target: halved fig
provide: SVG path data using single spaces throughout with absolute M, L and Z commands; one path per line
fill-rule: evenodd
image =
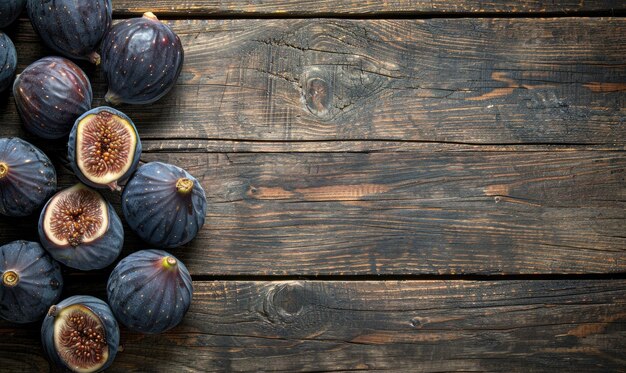
M 158 162 L 150 162 L 140 167 L 127 184 L 122 195 L 122 210 L 127 222 L 131 228 L 142 240 L 160 248 L 172 248 L 186 244 L 195 237 L 204 224 L 207 206 L 206 195 L 198 180 L 183 169 L 174 165 Z
M 42 151 L 31 144 L 19 138 L 0 138 L 0 214 L 8 216 L 19 217 L 30 215 L 43 205 L 48 198 L 56 191 L 57 183 L 56 171 L 50 160 Z
M 111 273 L 107 285 L 107 293 L 110 306 L 118 321 L 131 330 L 150 334 L 161 333 L 174 327 L 180 323 L 188 310 L 191 302 L 193 291 L 191 276 L 183 263 L 172 255 L 164 251 L 158 250 L 141 250 L 130 255 L 120 261 Z
M 141 153 L 141 142 L 135 126 L 130 118 L 123 113 L 110 107 L 98 107 L 87 112 L 78 118 L 70 134 L 68 146 L 68 156 L 73 170 L 82 182 L 94 188 L 109 188 L 113 190 L 121 190 L 118 183 L 127 179 L 137 167 Z
M 54 195 L 43 208 L 39 221 L 39 234 L 41 243 L 54 259 L 70 267 L 82 270 L 101 269 L 111 264 L 120 254 L 123 244 L 123 229 L 121 221 L 111 205 L 96 191 L 81 184 L 77 184 Z
M 55 305 L 51 306 L 42 324 L 41 334 L 44 350 L 50 359 L 59 367 L 81 373 L 99 372 L 109 367 L 112 363 L 117 353 L 119 346 L 119 327 L 108 305 L 100 299 L 89 296 L 73 296 Z
M 27 323 L 37 321 L 43 317 L 50 306 L 59 300 L 63 285 L 63 280 L 60 267 L 44 250 L 39 243 L 19 240 L 0 247 L 0 318 L 16 323 Z

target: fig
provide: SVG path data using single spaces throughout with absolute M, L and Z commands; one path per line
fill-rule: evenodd
M 191 277 L 184 264 L 169 253 L 159 250 L 141 250 L 130 255 L 120 261 L 110 275 L 107 285 L 107 292 L 109 303 L 117 320 L 131 330 L 148 334 L 154 334 L 166 331 L 179 324 L 188 310 L 191 302 L 193 290 Z
M 127 179 L 135 170 L 139 162 L 142 148 L 140 139 L 135 126 L 130 118 L 123 113 L 107 106 L 96 108 L 87 112 L 78 118 L 69 136 L 68 149 L 68 156 L 72 168 L 79 179 L 84 183 L 95 188 L 109 188 L 113 190 L 120 190 L 118 183 Z
M 66 136 L 70 131 L 76 119 L 83 113 L 91 108 L 92 96 L 92 88 L 86 75 L 79 67 L 69 60 L 59 57 L 45 57 L 29 65 L 16 79 L 13 86 L 13 91 L 17 108 L 25 128 L 34 135 L 47 139 L 56 139 Z
M 159 248 L 171 248 L 183 245 L 192 240 L 204 224 L 207 206 L 205 193 L 199 182 L 186 171 L 179 167 L 169 164 L 158 162 L 150 162 L 140 167 L 127 184 L 122 195 L 122 211 L 130 228 L 144 241 Z
M 40 150 L 24 140 L 17 138 L 0 138 L 0 214 L 8 216 L 20 217 L 30 215 L 43 205 L 50 196 L 56 191 L 57 183 L 56 171 L 48 157 Z
M 120 338 L 119 327 L 108 305 L 104 301 L 91 296 L 79 295 L 70 297 L 55 305 L 51 306 L 42 324 L 41 331 L 41 338 L 44 351 L 52 362 L 62 369 L 82 373 L 99 372 L 108 368 L 113 362 L 118 351 Z
M 104 36 L 111 26 L 112 20 L 112 5 L 110 0 L 28 0 L 27 10 L 34 29 L 46 46 L 69 58 L 88 60 L 96 65 L 100 64 L 100 57 L 97 51 Z
M 116 105 L 121 103 L 134 104 L 148 104 L 157 101 L 172 89 L 181 71 L 184 57 L 183 47 L 179 38 L 169 27 L 158 20 L 154 14 L 146 13 L 140 18 L 129 19 L 115 25 L 105 37 L 102 44 L 102 68 L 105 74 L 109 88 L 105 98 L 107 102 Z
M 8 26 L 14 22 L 19 16 L 22 12 L 26 4 L 26 0 L 2 0 L 0 3 L 0 28 L 4 28 Z
M 15 47 L 10 38 L 4 33 L 0 31 L 0 92 L 4 92 L 10 85 L 15 73 L 17 65 L 17 56 Z
M 0 317 L 13 323 L 27 323 L 37 321 L 43 318 L 48 308 L 59 300 L 63 284 L 60 266 L 46 253 L 39 243 L 24 241 L 15 241 L 0 247 Z
M 54 195 L 44 207 L 41 213 L 38 226 L 40 240 L 44 248 L 51 254 L 53 258 L 69 267 L 81 270 L 101 269 L 111 264 L 120 254 L 123 244 L 123 229 L 121 221 L 111 205 L 96 191 L 82 184 L 77 184 Z

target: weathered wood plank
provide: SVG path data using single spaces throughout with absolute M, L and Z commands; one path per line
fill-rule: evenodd
M 626 272 L 626 158 L 623 152 L 563 151 L 559 152 L 366 153 L 330 154 L 249 153 L 233 154 L 148 153 L 141 156 L 144 161 L 160 160 L 180 165 L 199 178 L 208 195 L 207 223 L 194 242 L 173 252 L 184 260 L 195 275 L 269 274 L 452 274 L 459 273 L 484 274 Z M 0 243 L 36 234 L 36 218 L 16 223 L 14 219 L 0 218 Z M 133 234 L 127 233 L 126 253 L 144 247 Z M 76 181 L 66 169 L 58 167 L 61 172 L 60 183 L 64 187 Z M 120 196 L 108 194 L 118 205 Z
M 513 281 L 491 282 L 453 281 L 321 282 L 313 281 L 261 282 L 196 282 L 194 300 L 190 311 L 181 325 L 170 332 L 157 336 L 146 336 L 123 331 L 122 338 L 123 349 L 110 372 L 145 371 L 173 372 L 240 371 L 314 371 L 381 370 L 430 372 L 453 371 L 499 371 L 503 372 L 564 371 L 603 372 L 625 370 L 624 346 L 626 342 L 626 280 L 591 281 Z M 9 371 L 47 371 L 47 366 L 36 346 L 39 339 L 34 326 L 24 329 L 0 322 L 0 366 Z
M 385 1 L 327 0 L 308 1 L 298 0 L 270 1 L 230 0 L 202 0 L 186 1 L 156 0 L 152 1 L 140 0 L 113 0 L 113 7 L 117 15 L 135 15 L 150 11 L 160 14 L 189 17 L 210 15 L 215 16 L 297 16 L 346 15 L 350 16 L 369 15 L 408 14 L 406 15 L 434 14 L 477 13 L 554 13 L 569 14 L 575 12 L 604 11 L 618 11 L 626 9 L 624 2 L 617 0 L 589 0 L 585 1 L 569 0 L 550 1 L 544 0 L 519 0 L 514 2 L 467 0 L 446 1 L 442 0 L 399 0 Z
M 292 142 L 320 141 L 318 149 L 326 144 L 335 150 L 332 141 L 362 141 L 361 148 L 399 141 L 480 144 L 571 144 L 619 147 L 626 145 L 626 19 L 569 18 L 565 19 L 454 19 L 357 21 L 329 19 L 307 20 L 184 20 L 170 23 L 181 36 L 186 48 L 186 62 L 179 84 L 173 93 L 155 105 L 121 107 L 136 121 L 143 139 L 195 142 L 208 149 L 214 141 L 274 142 L 288 152 Z M 27 23 L 21 23 L 14 35 L 19 47 L 20 68 L 45 53 Z M 23 134 L 11 99 L 0 106 L 0 136 Z M 105 85 L 95 67 L 88 67 L 95 89 L 95 105 L 102 104 Z

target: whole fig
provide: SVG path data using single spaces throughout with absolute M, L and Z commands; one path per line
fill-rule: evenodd
M 69 58 L 88 60 L 96 65 L 100 63 L 100 57 L 97 51 L 104 36 L 109 29 L 112 21 L 112 9 L 111 0 L 28 0 L 28 14 L 34 29 L 46 45 L 55 51 Z
M 144 17 L 129 19 L 114 25 L 102 42 L 102 67 L 106 77 L 109 88 L 105 98 L 109 103 L 116 105 L 121 103 L 136 104 L 148 104 L 157 101 L 173 88 L 181 71 L 184 58 L 183 48 L 179 38 L 169 27 L 158 20 L 154 14 L 145 12 Z
M 85 73 L 74 63 L 64 58 L 58 57 L 45 57 L 29 65 L 16 79 L 13 86 L 13 91 L 17 108 L 25 128 L 33 134 L 46 139 L 56 139 L 66 136 L 70 131 L 76 119 L 82 114 L 90 109 L 93 95 L 91 85 Z
M 27 323 L 40 320 L 45 314 L 48 308 L 60 298 L 63 282 L 60 266 L 43 249 L 37 242 L 15 241 L 0 247 L 0 318 L 17 323 Z
M 15 73 L 17 65 L 17 54 L 14 45 L 9 37 L 4 33 L 0 31 L 0 92 L 5 91 L 10 85 Z
M 8 26 L 14 22 L 19 16 L 22 12 L 26 4 L 26 0 L 0 0 L 0 28 L 4 28 Z

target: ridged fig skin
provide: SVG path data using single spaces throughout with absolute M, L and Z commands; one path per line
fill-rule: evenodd
M 4 28 L 10 25 L 17 19 L 24 9 L 26 4 L 26 0 L 0 0 L 0 28 Z
M 50 360 L 58 367 L 67 371 L 72 371 L 71 367 L 67 366 L 59 355 L 55 346 L 54 335 L 54 323 L 56 316 L 62 309 L 75 305 L 81 305 L 87 308 L 97 315 L 101 322 L 105 331 L 105 336 L 109 352 L 108 358 L 105 364 L 95 372 L 100 372 L 106 370 L 113 362 L 119 349 L 120 335 L 119 326 L 109 306 L 104 301 L 92 296 L 78 295 L 67 298 L 55 305 L 56 312 L 48 312 L 43 321 L 41 329 L 41 338 L 44 351 Z
M 91 108 L 93 96 L 91 85 L 85 73 L 75 64 L 67 59 L 59 57 L 45 57 L 29 65 L 15 80 L 13 87 L 16 105 L 24 126 L 31 133 L 44 139 L 56 139 L 66 136 L 70 131 L 76 119 Z
M 206 194 L 198 181 L 185 170 L 177 166 L 160 162 L 150 162 L 140 167 L 127 184 L 122 195 L 122 211 L 130 228 L 144 241 L 156 247 L 163 248 L 172 248 L 181 246 L 191 241 L 197 234 L 204 224 L 207 206 Z M 181 177 L 193 181 L 193 188 L 190 194 L 182 195 L 177 191 L 176 183 Z
M 109 185 L 95 183 L 89 180 L 79 168 L 77 162 L 76 150 L 77 142 L 77 131 L 79 123 L 87 116 L 93 114 L 97 114 L 104 111 L 107 111 L 128 121 L 133 127 L 136 139 L 136 146 L 133 158 L 133 162 L 129 169 L 118 179 L 116 184 L 127 180 L 135 171 L 139 163 L 142 150 L 142 146 L 140 138 L 136 128 L 132 120 L 127 115 L 120 111 L 107 106 L 101 106 L 88 111 L 82 115 L 76 120 L 71 132 L 70 133 L 68 143 L 68 157 L 72 170 L 82 183 L 94 188 L 109 189 L 115 190 L 116 188 Z
M 159 250 L 141 250 L 130 255 L 119 262 L 110 275 L 107 285 L 108 301 L 118 321 L 132 331 L 150 334 L 162 333 L 178 325 L 190 307 L 193 291 L 191 276 L 183 263 L 167 252 Z M 173 259 L 176 264 L 168 267 L 164 261 L 168 257 Z
M 0 247 L 0 318 L 16 323 L 28 323 L 38 321 L 42 319 L 50 306 L 59 300 L 63 286 L 63 280 L 60 267 L 44 250 L 39 243 L 20 240 L 12 242 Z M 7 271 L 15 272 L 19 278 L 16 285 L 12 286 L 5 285 L 3 279 Z
M 33 28 L 47 46 L 62 55 L 69 58 L 87 60 L 97 65 L 101 62 L 98 52 L 101 41 L 111 26 L 112 20 L 112 7 L 111 0 L 28 0 L 27 9 Z
M 3 92 L 10 87 L 12 80 L 15 75 L 17 64 L 17 56 L 15 46 L 9 37 L 4 33 L 0 31 L 0 93 Z
M 22 217 L 30 215 L 43 205 L 56 190 L 57 186 L 57 177 L 55 169 L 50 160 L 41 150 L 29 143 L 19 138 L 0 138 L 0 170 L 4 164 L 7 168 L 6 174 L 0 177 L 0 214 L 15 217 Z
M 166 25 L 162 23 L 151 13 L 146 13 L 143 17 L 130 19 L 119 23 L 114 26 L 104 39 L 102 45 L 102 68 L 107 79 L 109 90 L 105 97 L 108 102 L 114 105 L 122 103 L 133 104 L 150 104 L 160 99 L 172 89 L 176 82 L 183 66 L 184 54 L 182 44 L 178 36 Z
M 82 243 L 74 247 L 69 244 L 60 246 L 50 240 L 44 226 L 44 217 L 52 199 L 58 194 L 63 191 L 60 191 L 48 201 L 42 210 L 38 225 L 38 230 L 40 241 L 42 245 L 54 259 L 67 266 L 79 270 L 86 271 L 105 268 L 114 262 L 121 252 L 124 241 L 124 232 L 122 223 L 112 205 L 100 195 L 107 205 L 108 215 L 108 227 L 105 233 L 100 237 L 88 243 Z M 82 187 L 87 188 L 83 184 Z

